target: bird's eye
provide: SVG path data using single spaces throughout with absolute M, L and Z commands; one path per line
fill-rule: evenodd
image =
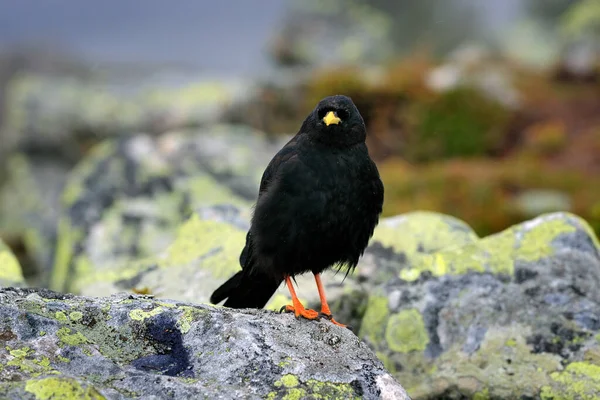
M 337 114 L 339 118 L 343 121 L 347 120 L 349 116 L 348 112 L 346 110 L 340 109 L 341 110 L 337 110 Z
M 321 120 L 324 118 L 327 113 L 328 112 L 332 110 L 325 108 L 318 110 L 318 119 Z

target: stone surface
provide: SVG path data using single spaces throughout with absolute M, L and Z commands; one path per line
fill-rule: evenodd
M 141 134 L 132 137 L 106 142 L 99 146 L 71 173 L 62 198 L 64 207 L 58 226 L 58 242 L 52 279 L 50 287 L 57 290 L 73 290 L 72 284 L 90 271 L 98 271 L 157 254 L 164 250 L 175 240 L 177 227 L 197 209 L 223 204 L 235 206 L 247 214 L 256 195 L 259 181 L 264 167 L 280 146 L 279 142 L 271 142 L 260 133 L 230 126 L 215 126 L 205 130 L 174 132 L 156 138 Z
M 600 285 L 600 249 L 597 239 L 584 221 L 567 212 L 544 215 L 483 239 L 413 258 L 410 264 L 400 269 L 397 278 L 387 282 L 371 293 L 359 333 L 413 398 L 591 398 L 600 394 L 600 295 L 597 289 Z
M 70 168 L 70 164 L 51 155 L 39 155 L 32 156 L 25 153 L 14 153 L 5 160 L 6 170 L 6 178 L 0 186 L 0 236 L 16 247 L 21 248 L 26 257 L 21 261 L 24 272 L 31 284 L 37 286 L 46 286 L 49 280 L 51 269 L 54 259 L 54 248 L 56 241 L 56 229 L 60 210 L 59 199 Z
M 88 141 L 96 142 L 102 138 L 126 136 L 138 131 L 159 132 L 217 122 L 224 109 L 230 102 L 248 95 L 250 91 L 247 83 L 208 80 L 195 76 L 167 76 L 140 74 L 127 77 L 115 77 L 99 76 L 94 77 L 56 76 L 24 73 L 14 75 L 6 87 L 3 133 L 5 141 L 2 145 L 5 149 L 24 146 L 60 147 L 74 155 L 82 156 L 79 145 Z
M 24 280 L 19 262 L 9 248 L 0 240 L 0 287 L 15 286 L 25 286 Z
M 404 390 L 385 370 L 369 348 L 348 330 L 324 321 L 297 321 L 292 315 L 275 313 L 263 310 L 239 311 L 204 305 L 196 305 L 124 295 L 101 298 L 75 297 L 45 290 L 24 289 L 1 289 L 0 297 L 0 397 L 10 399 L 48 399 L 52 398 L 123 399 L 135 397 L 150 399 L 172 398 L 275 399 L 325 398 L 332 399 L 409 399 Z

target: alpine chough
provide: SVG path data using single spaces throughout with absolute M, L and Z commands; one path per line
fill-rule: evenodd
M 382 211 L 384 189 L 377 167 L 370 157 L 366 144 L 366 128 L 362 117 L 350 98 L 341 94 L 322 99 L 304 121 L 299 131 L 272 159 L 264 172 L 260 183 L 258 197 L 244 247 L 239 258 L 242 269 L 211 294 L 210 302 L 216 304 L 227 298 L 223 306 L 234 308 L 263 308 L 284 279 L 292 296 L 292 304 L 284 307 L 287 312 L 294 312 L 296 316 L 313 320 L 323 316 L 338 325 L 345 326 L 332 319 L 320 275 L 327 268 L 346 269 L 346 274 L 354 270 L 372 235 Z M 304 308 L 296 295 L 292 282 L 293 277 L 308 272 L 313 272 L 321 302 L 321 312 Z

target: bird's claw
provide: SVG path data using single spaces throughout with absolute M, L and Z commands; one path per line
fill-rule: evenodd
M 333 318 L 331 314 L 327 314 L 322 312 L 319 312 L 319 317 L 323 318 L 327 318 L 326 319 L 331 321 Z
M 297 320 L 301 317 L 310 320 L 319 320 L 319 314 L 314 310 L 310 309 L 306 309 L 302 306 L 298 307 L 295 307 L 291 305 L 286 305 L 281 308 L 280 312 L 293 312 Z

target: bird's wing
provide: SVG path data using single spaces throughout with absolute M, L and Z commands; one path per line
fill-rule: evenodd
M 266 168 L 262 176 L 259 188 L 258 198 L 260 199 L 261 195 L 267 190 L 274 177 L 276 176 L 277 172 L 282 165 L 293 157 L 296 151 L 297 140 L 297 136 L 294 136 L 272 159 Z M 252 235 L 251 231 L 248 231 L 245 245 L 240 255 L 239 260 L 242 269 L 251 268 L 251 264 L 253 260 L 252 253 Z
M 292 158 L 296 154 L 297 142 L 298 136 L 294 136 L 273 158 L 268 165 L 264 172 L 260 183 L 259 190 L 259 198 L 268 188 L 273 179 L 276 175 L 281 165 Z

